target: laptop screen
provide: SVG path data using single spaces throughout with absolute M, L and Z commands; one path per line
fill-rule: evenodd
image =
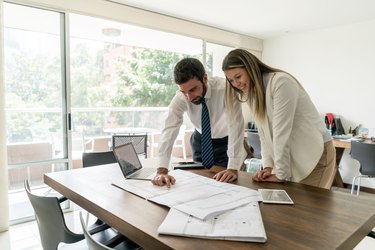
M 142 166 L 137 154 L 132 143 L 126 143 L 128 144 L 121 145 L 117 147 L 115 147 L 113 151 L 116 158 L 118 162 L 125 177 L 142 168 Z

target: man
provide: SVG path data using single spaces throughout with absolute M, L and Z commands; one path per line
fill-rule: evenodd
M 165 185 L 169 186 L 175 183 L 175 178 L 167 174 L 174 142 L 178 134 L 180 126 L 183 122 L 183 116 L 185 111 L 195 128 L 190 141 L 194 160 L 202 162 L 202 149 L 201 145 L 202 137 L 202 133 L 201 118 L 204 102 L 208 109 L 212 142 L 213 156 L 213 165 L 217 165 L 227 167 L 228 163 L 227 148 L 228 150 L 228 132 L 227 117 L 225 112 L 224 97 L 226 80 L 222 78 L 214 77 L 209 79 L 201 62 L 194 58 L 185 58 L 176 64 L 174 71 L 174 79 L 179 89 L 169 105 L 169 112 L 165 122 L 165 126 L 162 132 L 161 139 L 158 150 L 159 161 L 157 174 L 153 180 L 153 184 L 161 186 Z M 227 169 L 218 173 L 214 178 L 219 181 L 226 182 L 230 182 L 236 180 L 237 176 L 237 167 L 233 169 Z

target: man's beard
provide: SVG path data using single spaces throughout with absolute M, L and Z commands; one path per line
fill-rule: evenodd
M 202 83 L 203 85 L 203 87 L 202 96 L 200 96 L 191 101 L 192 103 L 196 105 L 200 105 L 202 102 L 207 91 L 207 89 L 206 85 Z
M 200 105 L 201 104 L 203 99 L 205 99 L 201 96 L 198 97 L 191 101 L 192 103 L 196 105 Z

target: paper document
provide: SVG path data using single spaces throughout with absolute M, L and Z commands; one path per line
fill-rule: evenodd
M 174 170 L 169 173 L 177 179 L 176 184 L 169 189 L 165 187 L 155 186 L 148 182 L 137 180 L 125 180 L 113 183 L 116 186 L 149 200 L 181 211 L 201 219 L 207 219 L 231 209 L 247 204 L 253 201 L 262 201 L 258 191 L 232 184 L 220 182 L 213 179 L 201 176 L 190 172 L 179 170 Z
M 158 233 L 180 236 L 185 236 L 202 238 L 255 242 L 266 242 L 267 238 L 259 208 L 258 202 L 252 202 L 246 205 L 233 209 L 207 220 L 201 220 L 190 215 L 173 208 L 171 208 L 167 216 L 158 229 Z

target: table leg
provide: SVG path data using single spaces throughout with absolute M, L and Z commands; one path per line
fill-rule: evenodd
M 336 147 L 336 158 L 337 170 L 333 185 L 337 187 L 339 187 L 344 188 L 344 184 L 341 176 L 339 170 L 339 165 L 344 152 L 345 148 L 340 148 Z

